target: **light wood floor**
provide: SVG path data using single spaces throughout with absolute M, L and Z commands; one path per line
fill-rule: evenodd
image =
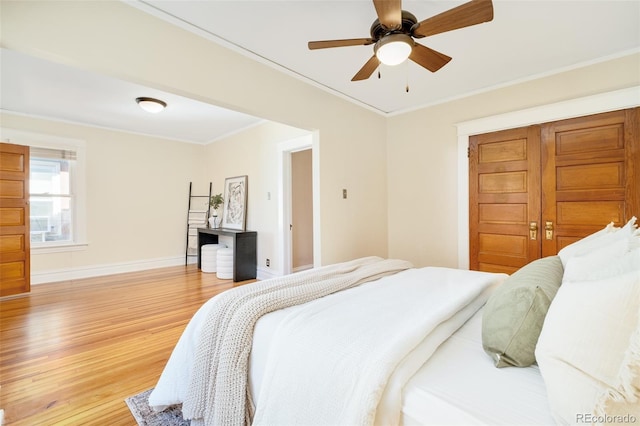
M 154 386 L 182 331 L 195 311 L 212 296 L 234 286 L 230 280 L 217 280 L 216 274 L 203 274 L 192 265 L 66 282 L 34 285 L 30 294 L 0 301 L 0 408 L 5 409 L 5 424 L 21 425 L 136 425 L 123 399 Z

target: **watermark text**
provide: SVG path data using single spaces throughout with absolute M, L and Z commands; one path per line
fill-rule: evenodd
M 583 424 L 609 424 L 613 423 L 620 424 L 632 424 L 637 423 L 637 417 L 633 415 L 629 414 L 623 415 L 598 415 L 583 413 L 578 413 L 576 416 L 576 423 Z

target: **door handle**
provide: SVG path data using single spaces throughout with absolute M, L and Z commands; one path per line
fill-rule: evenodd
M 537 222 L 530 222 L 529 227 L 529 231 L 530 239 L 532 240 L 536 240 L 537 238 L 538 225 Z
M 545 238 L 548 240 L 552 240 L 553 238 L 553 233 L 554 229 L 553 222 L 549 221 L 546 221 L 545 224 Z

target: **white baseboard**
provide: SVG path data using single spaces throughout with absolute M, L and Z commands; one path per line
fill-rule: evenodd
M 103 265 L 95 265 L 76 268 L 70 268 L 37 272 L 31 272 L 31 284 L 34 285 L 46 283 L 88 278 L 100 276 L 139 271 L 172 266 L 184 265 L 185 261 L 185 256 L 179 256 L 177 257 L 150 259 L 115 264 Z M 189 263 L 196 263 L 196 257 L 189 257 Z
M 274 271 L 273 269 L 264 267 L 258 267 L 257 270 L 257 279 L 260 280 L 264 280 L 277 277 L 282 275 L 283 274 L 279 271 Z
M 257 280 L 264 280 L 281 276 L 283 275 L 282 271 L 274 270 L 270 268 L 266 267 L 257 267 Z M 314 267 L 311 263 L 310 265 L 305 265 L 294 268 L 293 273 L 311 269 Z
M 37 272 L 31 272 L 31 284 L 35 285 L 47 283 L 102 276 L 130 272 L 134 272 L 165 267 L 184 265 L 184 256 L 167 258 L 151 259 L 107 265 L 97 265 L 74 268 L 70 268 Z M 277 277 L 282 275 L 281 271 L 277 271 L 270 268 L 260 267 L 257 270 L 257 280 L 264 280 Z M 197 259 L 194 257 L 189 257 L 189 264 L 196 263 Z

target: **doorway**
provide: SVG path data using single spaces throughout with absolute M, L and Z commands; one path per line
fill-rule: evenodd
M 291 248 L 291 260 L 292 272 L 297 272 L 303 270 L 313 268 L 313 186 L 312 163 L 312 149 L 291 152 L 291 222 L 290 226 L 292 243 Z
M 281 259 L 282 259 L 281 272 L 285 275 L 319 265 L 319 224 L 317 160 L 313 147 L 314 134 L 311 134 L 281 143 L 279 147 L 280 155 L 280 198 L 281 202 L 279 210 Z

